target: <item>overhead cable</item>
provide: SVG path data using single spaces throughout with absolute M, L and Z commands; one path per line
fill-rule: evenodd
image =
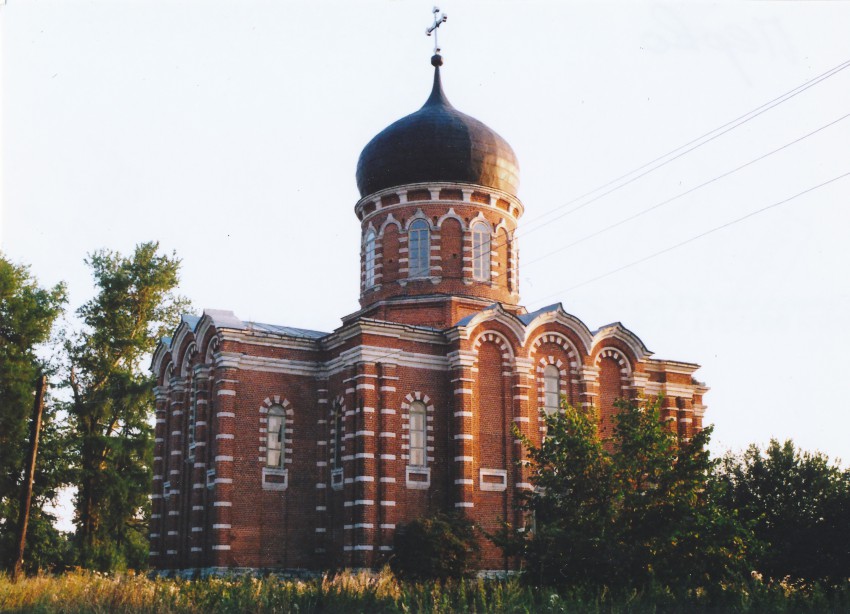
M 551 298 L 584 286 L 640 264 L 714 233 L 789 202 L 813 191 L 850 176 L 850 170 L 831 179 L 802 191 L 794 195 L 751 212 L 745 215 L 705 231 L 666 248 L 616 268 L 554 293 L 533 301 L 532 304 L 540 304 Z
M 698 190 L 767 158 L 828 128 L 849 117 L 850 113 L 841 117 L 775 149 L 711 179 L 625 218 L 594 232 L 527 262 L 522 266 L 527 267 L 588 240 L 620 226 L 679 199 Z
M 842 71 L 850 67 L 850 58 L 832 68 L 740 116 L 606 183 L 546 212 L 525 221 L 507 241 L 491 241 L 490 252 L 546 226 L 539 222 L 563 209 L 603 190 L 604 192 L 546 222 L 547 224 L 563 218 L 622 188 L 731 131 Z M 627 181 L 621 181 L 630 177 Z
M 527 221 L 526 224 L 531 224 L 549 216 L 560 210 L 635 174 L 640 173 L 627 181 L 615 186 L 590 200 L 556 217 L 556 220 L 566 216 L 635 181 L 729 132 L 807 90 L 850 66 L 850 59 L 758 107 L 696 138 L 645 164 L 567 202 L 549 211 Z M 528 234 L 538 228 L 527 230 L 523 229 L 521 234 Z

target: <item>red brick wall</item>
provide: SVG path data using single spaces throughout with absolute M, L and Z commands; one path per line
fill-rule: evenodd
M 387 284 L 398 280 L 399 260 L 399 233 L 396 225 L 390 224 L 384 229 L 383 236 L 380 241 L 382 248 L 382 255 L 380 261 L 382 264 L 382 276 L 380 280 L 380 284 Z
M 599 386 L 600 390 L 598 408 L 600 423 L 600 434 L 604 439 L 613 436 L 614 418 L 615 413 L 614 402 L 623 396 L 621 381 L 620 367 L 616 361 L 610 358 L 602 358 L 599 362 Z
M 391 217 L 395 221 L 385 227 L 377 242 L 377 254 L 382 274 L 376 280 L 376 285 L 370 288 L 361 285 L 361 304 L 364 308 L 389 298 L 436 294 L 475 296 L 511 305 L 518 304 L 516 272 L 510 268 L 514 261 L 508 245 L 508 232 L 513 232 L 521 211 L 521 205 L 479 194 L 466 200 L 462 190 L 445 188 L 429 190 L 417 187 L 405 193 L 404 198 L 391 205 L 382 197 L 380 210 L 373 200 L 361 201 L 356 208 L 362 223 L 363 237 L 370 227 L 380 230 Z M 423 281 L 410 278 L 405 271 L 407 252 L 406 228 L 414 217 L 424 215 L 431 226 L 431 263 L 430 278 Z M 493 253 L 492 282 L 473 280 L 470 226 L 473 220 L 482 216 L 494 230 L 501 224 L 508 228 L 494 233 L 492 239 Z M 449 326 L 454 322 L 443 321 L 434 325 Z M 402 231 L 396 231 L 396 223 L 402 224 Z M 459 216 L 464 221 L 460 224 L 455 216 Z M 406 260 L 398 264 L 399 258 Z
M 509 424 L 511 416 L 510 405 L 503 375 L 503 352 L 495 342 L 483 342 L 478 351 L 478 375 L 476 384 L 477 416 L 476 449 L 476 468 L 495 469 L 507 469 L 510 461 L 508 456 L 507 441 L 510 436 Z M 476 472 L 474 478 L 476 487 L 474 517 L 486 532 L 496 532 L 502 522 L 508 518 L 507 491 L 488 492 L 481 489 L 480 473 Z M 482 567 L 486 569 L 497 569 L 504 566 L 503 552 L 485 540 L 482 544 Z
M 157 569 L 240 567 L 279 569 L 378 566 L 387 560 L 397 525 L 440 510 L 460 510 L 492 533 L 504 519 L 519 522 L 513 506 L 516 493 L 528 479 L 514 466 L 522 453 L 510 429 L 515 424 L 538 441 L 539 367 L 552 362 L 560 366 L 565 391 L 573 404 L 591 398 L 602 411 L 603 433 L 611 435 L 613 400 L 633 393 L 623 375 L 652 367 L 646 380 L 653 386 L 693 387 L 693 398 L 668 396 L 667 410 L 681 436 L 690 437 L 699 427 L 695 406 L 702 412 L 702 386 L 687 377 L 687 365 L 636 358 L 622 339 L 605 337 L 587 356 L 578 331 L 554 320 L 531 332 L 524 347 L 507 316 L 493 310 L 492 319 L 452 337 L 406 326 L 364 324 L 357 334 L 334 333 L 319 344 L 247 329 L 220 334 L 221 344 L 213 354 L 200 346 L 183 378 L 178 371 L 165 383 L 166 367 L 159 368 L 151 547 L 153 564 Z M 287 408 L 287 489 L 263 488 L 267 408 L 275 402 Z M 427 465 L 431 481 L 424 489 L 407 482 L 408 409 L 412 400 L 421 400 L 427 405 Z M 339 398 L 344 403 L 342 463 L 345 481 L 340 490 L 331 488 L 332 402 Z M 427 321 L 436 312 L 453 314 L 471 299 L 448 297 L 425 308 L 406 305 L 411 320 Z M 482 539 L 483 569 L 502 569 L 513 564 L 490 542 Z M 481 470 L 506 471 L 505 489 L 483 488 Z M 367 348 L 384 348 L 387 355 L 365 363 L 351 359 Z M 189 410 L 194 399 L 196 410 L 196 449 L 189 450 Z M 316 370 L 309 374 L 280 373 L 296 363 Z M 177 494 L 163 498 L 162 482 L 170 481 Z M 190 341 L 187 337 L 174 358 L 179 365 Z M 206 471 L 215 468 L 215 484 L 207 487 Z M 404 364 L 414 355 L 423 356 L 420 366 Z M 207 355 L 214 355 L 215 367 L 201 365 Z M 326 377 L 321 370 L 330 365 L 336 370 Z M 386 364 L 406 356 L 400 365 Z
M 485 342 L 480 346 L 478 354 L 478 376 L 476 397 L 478 401 L 479 439 L 479 462 L 483 467 L 503 468 L 505 459 L 503 423 L 505 410 L 505 398 L 502 371 L 502 351 L 495 343 Z
M 457 279 L 462 276 L 463 256 L 462 248 L 463 246 L 463 232 L 460 222 L 452 218 L 448 218 L 443 223 L 441 227 L 441 247 L 440 251 L 442 267 L 442 276 L 446 279 Z

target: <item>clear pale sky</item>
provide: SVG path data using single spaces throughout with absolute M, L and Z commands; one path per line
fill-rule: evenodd
M 529 310 L 558 301 L 592 328 L 620 320 L 659 357 L 700 363 L 698 377 L 709 384 L 707 422 L 715 424 L 715 452 L 791 437 L 803 448 L 850 460 L 847 348 L 850 344 L 850 176 L 622 271 L 586 282 L 850 171 L 850 118 L 638 218 L 553 255 L 548 254 L 772 151 L 850 113 L 850 67 L 665 166 L 561 218 L 586 200 L 574 199 L 780 96 L 850 59 L 850 2 L 623 3 L 461 2 L 441 4 L 449 19 L 440 31 L 444 87 L 453 106 L 487 123 L 510 142 L 519 158 L 526 227 L 520 221 L 521 293 Z M 156 240 L 183 258 L 182 290 L 197 306 L 232 310 L 243 319 L 332 331 L 342 316 L 357 309 L 359 225 L 352 209 L 358 198 L 353 172 L 361 149 L 382 127 L 420 107 L 430 91 L 432 40 L 424 36 L 432 4 L 418 1 L 290 2 L 37 1 L 6 0 L 0 7 L 2 86 L 2 202 L 0 247 L 14 261 L 28 264 L 43 285 L 67 281 L 74 309 L 93 292 L 84 256 L 100 246 L 127 252 L 138 242 Z M 534 218 L 555 210 L 543 227 Z

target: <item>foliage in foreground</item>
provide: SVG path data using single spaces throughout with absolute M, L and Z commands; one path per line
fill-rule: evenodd
M 51 365 L 42 358 L 44 347 L 52 336 L 55 323 L 62 313 L 66 299 L 65 285 L 58 284 L 52 288 L 41 288 L 27 267 L 14 264 L 0 254 L 0 567 L 11 565 L 17 554 L 17 530 L 20 498 L 24 484 L 24 466 L 29 444 L 29 424 L 31 419 L 36 381 L 41 374 L 51 374 Z M 47 398 L 40 443 L 40 454 L 33 485 L 33 511 L 30 517 L 27 545 L 27 569 L 31 571 L 43 565 L 55 564 L 66 550 L 64 537 L 53 526 L 53 517 L 45 509 L 45 504 L 55 498 L 58 488 L 68 476 L 62 457 L 63 430 L 57 420 L 55 409 Z
M 531 480 L 536 489 L 527 492 L 522 505 L 534 524 L 507 537 L 505 544 L 512 554 L 521 554 L 525 560 L 528 579 L 534 584 L 567 587 L 591 587 L 604 585 L 623 590 L 647 590 L 656 586 L 672 587 L 676 594 L 712 590 L 735 581 L 749 573 L 746 548 L 748 534 L 732 513 L 718 503 L 717 487 L 711 478 L 716 461 L 711 460 L 707 448 L 711 431 L 708 427 L 688 441 L 679 438 L 660 418 L 660 399 L 649 401 L 618 401 L 613 438 L 603 442 L 597 428 L 598 421 L 592 408 L 574 408 L 564 403 L 563 411 L 546 417 L 547 436 L 539 446 L 523 437 L 532 469 Z
M 106 250 L 95 251 L 86 261 L 93 273 L 97 294 L 77 311 L 81 327 L 76 333 L 62 332 L 65 367 L 61 385 L 70 388 L 71 402 L 60 403 L 47 392 L 24 565 L 29 573 L 39 569 L 60 570 L 70 563 L 103 570 L 147 567 L 147 510 L 149 503 L 152 442 L 151 419 L 153 380 L 143 366 L 158 338 L 174 327 L 187 303 L 175 294 L 180 262 L 174 255 L 160 255 L 157 242 L 140 243 L 129 257 Z M 26 267 L 13 264 L 0 253 L 0 566 L 8 566 L 17 550 L 15 537 L 35 382 L 40 373 L 56 377 L 58 368 L 41 357 L 46 353 L 59 354 L 58 337 L 52 328 L 65 307 L 66 295 L 64 284 L 42 289 Z M 53 519 L 45 505 L 55 501 L 60 488 L 69 484 L 79 485 L 76 501 L 77 532 L 72 542 L 53 527 Z
M 787 576 L 833 583 L 850 578 L 850 471 L 841 469 L 823 454 L 800 451 L 789 439 L 783 445 L 774 439 L 763 453 L 755 444 L 739 456 L 729 455 L 724 457 L 716 476 L 723 489 L 722 504 L 750 525 L 753 531 L 754 567 L 766 577 L 780 579 Z
M 86 572 L 71 573 L 59 576 L 36 576 L 14 584 L 0 575 L 0 612 L 80 613 L 84 612 L 190 614 L 236 612 L 273 612 L 277 613 L 350 612 L 386 613 L 417 612 L 451 613 L 458 612 L 522 612 L 526 613 L 597 612 L 613 613 L 666 612 L 850 612 L 850 588 L 846 584 L 827 592 L 817 586 L 793 586 L 748 580 L 737 585 L 719 587 L 712 597 L 695 592 L 679 596 L 661 589 L 617 593 L 603 588 L 559 593 L 553 589 L 533 589 L 515 579 L 503 581 L 468 580 L 427 583 L 402 582 L 386 570 L 375 575 L 347 572 L 310 580 L 286 580 L 275 578 L 232 577 L 187 581 L 149 578 L 132 574 L 109 576 Z
M 421 518 L 399 526 L 394 537 L 394 555 L 390 561 L 391 570 L 402 578 L 410 580 L 461 578 L 470 575 L 478 562 L 480 547 L 477 538 L 475 527 L 471 520 L 457 514 L 438 514 L 430 517 Z
M 157 242 L 138 244 L 130 257 L 102 249 L 92 254 L 86 260 L 92 271 L 98 294 L 76 311 L 84 327 L 65 344 L 69 364 L 68 381 L 72 394 L 68 409 L 72 448 L 76 456 L 74 481 L 79 487 L 75 502 L 77 530 L 75 537 L 79 565 L 100 570 L 143 568 L 147 565 L 147 519 L 150 489 L 153 439 L 150 421 L 153 411 L 153 380 L 142 364 L 155 347 L 156 340 L 176 325 L 186 301 L 175 294 L 180 263 L 176 256 L 159 255 Z

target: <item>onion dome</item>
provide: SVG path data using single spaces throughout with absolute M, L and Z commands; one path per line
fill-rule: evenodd
M 517 159 L 510 145 L 499 135 L 481 122 L 455 109 L 448 101 L 442 89 L 440 74 L 441 56 L 435 54 L 431 61 L 435 68 L 433 86 L 430 96 L 421 109 L 393 123 L 373 138 L 362 151 L 357 165 L 356 178 L 361 197 L 392 187 L 421 182 L 444 182 L 474 184 L 501 190 L 515 196 L 519 185 L 519 172 Z

